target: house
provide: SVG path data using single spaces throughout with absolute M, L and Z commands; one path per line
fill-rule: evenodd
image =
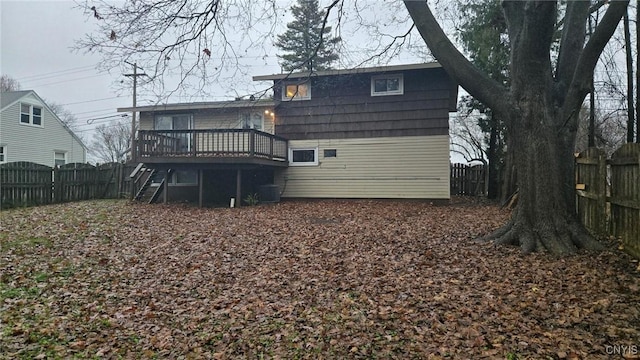
M 32 90 L 14 91 L 0 93 L 0 163 L 26 161 L 49 166 L 63 165 L 69 163 L 86 163 L 86 147 L 78 137 L 66 126 L 62 122 L 39 96 Z
M 164 176 L 165 200 L 180 199 L 197 200 L 201 204 L 217 197 L 228 202 L 231 197 L 238 199 L 265 189 L 277 189 L 278 196 L 294 198 L 390 198 L 449 199 L 449 145 L 448 126 L 449 112 L 456 110 L 457 86 L 437 62 L 406 65 L 255 76 L 254 81 L 269 81 L 273 86 L 273 99 L 157 105 L 133 108 L 122 108 L 117 111 L 139 111 L 140 127 L 135 148 L 134 160 Z

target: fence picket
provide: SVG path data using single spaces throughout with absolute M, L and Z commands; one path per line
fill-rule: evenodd
M 131 186 L 131 182 L 126 174 L 132 170 L 132 165 L 117 163 L 106 164 L 96 167 L 88 164 L 74 163 L 53 168 L 43 165 L 27 162 L 13 162 L 0 165 L 0 208 L 8 208 L 20 206 L 28 206 L 103 198 L 119 198 L 126 197 Z
M 640 144 L 625 144 L 614 153 L 608 161 L 603 151 L 599 149 L 591 148 L 579 154 L 576 160 L 576 210 L 583 224 L 595 235 L 611 235 L 621 240 L 625 250 L 640 259 Z

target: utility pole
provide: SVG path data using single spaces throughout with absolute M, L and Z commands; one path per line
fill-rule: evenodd
M 124 74 L 124 76 L 133 77 L 133 107 L 131 129 L 131 147 L 130 145 L 131 153 L 131 158 L 133 162 L 136 158 L 136 140 L 135 136 L 136 130 L 136 115 L 137 113 L 136 108 L 137 86 L 137 78 L 140 76 L 147 76 L 147 73 L 138 73 L 137 70 L 145 70 L 137 66 L 137 63 L 131 63 L 124 61 L 127 64 L 131 65 L 133 68 L 133 74 Z

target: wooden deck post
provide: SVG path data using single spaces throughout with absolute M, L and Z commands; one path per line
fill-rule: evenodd
M 198 169 L 198 180 L 199 194 L 198 203 L 199 207 L 203 208 L 203 183 L 204 175 L 203 177 L 204 171 L 203 169 Z
M 165 172 L 163 196 L 163 203 L 166 204 L 168 203 L 168 199 L 169 195 L 168 194 L 169 186 L 169 182 L 171 177 L 171 173 L 170 169 L 167 169 Z
M 238 168 L 237 170 L 236 177 L 236 202 L 235 206 L 237 207 L 241 207 L 241 201 L 242 203 L 241 196 L 241 191 L 242 173 L 242 169 Z

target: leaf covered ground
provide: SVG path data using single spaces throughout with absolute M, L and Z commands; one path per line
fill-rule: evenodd
M 132 358 L 231 359 L 235 358 L 498 359 L 609 359 L 615 351 L 633 359 L 640 346 L 640 281 L 636 262 L 615 250 L 556 259 L 544 254 L 522 255 L 518 249 L 473 242 L 474 238 L 501 225 L 510 214 L 494 206 L 459 199 L 446 206 L 413 201 L 294 201 L 236 209 L 202 209 L 180 205 L 146 205 L 120 201 L 92 201 L 5 211 L 0 214 L 0 358 Z

